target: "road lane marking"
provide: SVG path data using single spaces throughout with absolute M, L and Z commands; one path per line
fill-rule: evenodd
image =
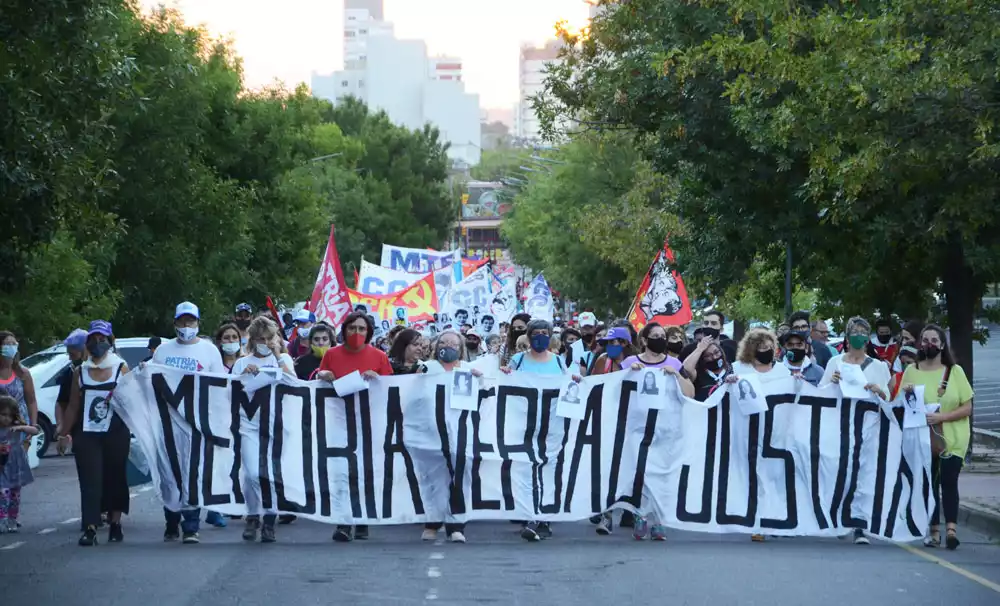
M 0 550 L 12 550 L 17 548 L 25 544 L 25 542 L 23 541 L 18 541 L 2 547 L 0 547 Z
M 899 543 L 895 543 L 901 548 L 911 553 L 943 567 L 1000 594 L 1000 585 L 956 565 L 944 559 L 907 544 Z
M 58 529 L 54 527 L 50 527 L 41 530 L 37 533 L 41 535 L 48 534 L 57 530 Z
M 439 552 L 434 552 L 430 554 L 430 559 L 433 560 L 443 560 L 444 558 L 444 554 Z
M 435 566 L 429 566 L 427 572 L 427 576 L 430 578 L 437 578 L 441 577 L 441 572 L 439 568 Z
M 79 517 L 73 517 L 75 518 L 70 518 L 60 523 L 62 524 L 71 524 L 79 521 L 82 519 Z

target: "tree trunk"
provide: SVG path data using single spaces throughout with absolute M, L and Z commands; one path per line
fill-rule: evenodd
M 963 245 L 959 234 L 953 233 L 949 236 L 943 278 L 944 292 L 946 299 L 948 323 L 950 330 L 950 340 L 949 345 L 956 362 L 962 367 L 971 384 L 974 376 L 973 351 L 973 335 L 976 300 L 982 293 L 981 281 L 976 280 L 971 268 L 966 263 Z
M 738 342 L 742 339 L 746 331 L 746 325 L 744 321 L 739 319 L 733 319 L 733 332 L 732 339 Z
M 951 232 L 948 239 L 943 281 L 950 335 L 949 343 L 955 362 L 963 368 L 971 385 L 974 380 L 974 365 L 973 342 L 974 318 L 977 299 L 982 296 L 985 285 L 981 280 L 977 280 L 972 270 L 966 262 L 961 236 L 956 232 Z M 974 433 L 970 438 L 970 455 L 974 438 Z M 974 418 L 970 415 L 970 425 Z

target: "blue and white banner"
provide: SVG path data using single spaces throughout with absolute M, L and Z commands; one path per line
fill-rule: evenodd
M 383 244 L 381 260 L 381 266 L 388 268 L 413 273 L 425 273 L 450 267 L 456 272 L 456 282 L 462 280 L 461 250 L 446 252 L 400 247 L 387 244 Z
M 241 377 L 186 372 L 157 365 L 147 365 L 121 379 L 113 397 L 113 409 L 129 427 L 148 462 L 155 489 L 167 508 L 206 507 L 224 514 L 289 513 L 332 524 L 405 524 L 444 521 L 532 519 L 558 521 L 582 520 L 614 507 L 635 510 L 673 528 L 720 533 L 837 536 L 858 528 L 898 542 L 919 539 L 927 529 L 931 505 L 929 432 L 924 428 L 907 429 L 895 412 L 872 402 L 844 399 L 836 386 L 820 389 L 790 378 L 760 385 L 767 411 L 746 415 L 729 398 L 740 398 L 740 392 L 720 388 L 706 403 L 683 398 L 675 383 L 628 371 L 591 377 L 568 390 L 569 377 L 490 373 L 472 391 L 471 410 L 457 407 L 452 374 L 387 377 L 370 381 L 362 391 L 341 397 L 330 383 L 300 381 L 286 375 L 247 394 Z
M 552 291 L 541 273 L 531 283 L 525 295 L 525 312 L 531 315 L 532 318 L 539 318 L 552 322 L 554 318 L 554 304 Z

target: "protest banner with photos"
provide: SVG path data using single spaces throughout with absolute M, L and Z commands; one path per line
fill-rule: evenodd
M 665 388 L 658 409 L 642 405 L 636 396 L 641 384 L 624 372 L 587 378 L 570 398 L 564 377 L 524 374 L 498 375 L 473 385 L 474 410 L 447 406 L 449 391 L 470 389 L 463 377 L 457 387 L 451 374 L 387 377 L 368 382 L 363 390 L 341 397 L 330 383 L 303 382 L 286 375 L 247 394 L 242 377 L 185 372 L 156 364 L 124 376 L 114 394 L 113 409 L 127 424 L 148 461 L 154 487 L 168 510 L 199 506 L 232 515 L 267 512 L 290 513 L 327 523 L 404 524 L 433 521 L 534 519 L 556 521 L 582 520 L 615 506 L 655 514 L 668 526 L 697 531 L 833 536 L 861 527 L 874 535 L 900 541 L 919 539 L 927 527 L 930 502 L 930 447 L 927 429 L 909 429 L 875 402 L 842 399 L 836 387 L 820 389 L 788 379 L 762 385 L 768 411 L 747 416 L 736 410 L 727 391 L 718 389 L 707 402 L 695 402 Z M 560 392 L 564 400 L 583 404 L 581 420 L 557 415 Z

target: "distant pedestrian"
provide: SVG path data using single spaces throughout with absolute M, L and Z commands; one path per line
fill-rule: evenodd
M 21 499 L 21 489 L 32 482 L 33 478 L 26 451 L 23 447 L 23 435 L 33 436 L 38 434 L 39 430 L 36 426 L 28 425 L 22 416 L 18 401 L 7 395 L 0 395 L 0 534 L 18 532 L 18 518 Z

